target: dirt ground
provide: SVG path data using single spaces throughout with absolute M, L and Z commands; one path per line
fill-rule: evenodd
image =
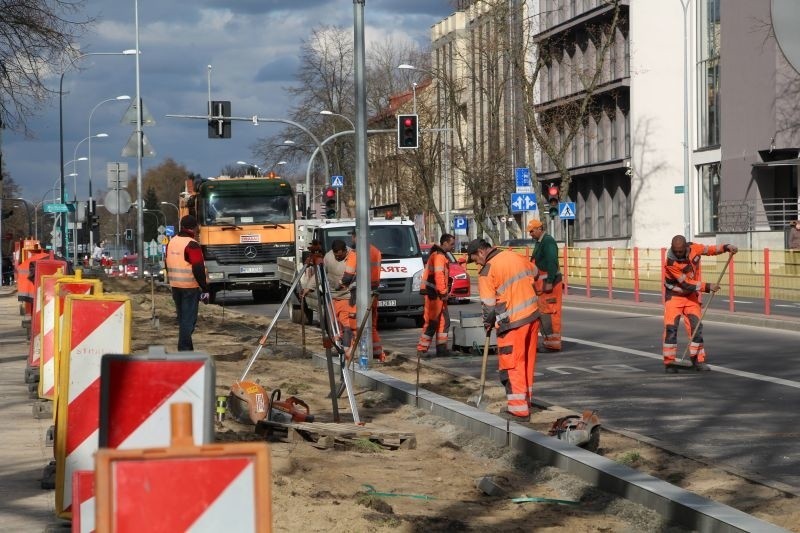
M 457 531 L 682 531 L 665 523 L 659 515 L 640 506 L 595 489 L 575 477 L 533 461 L 466 432 L 425 411 L 390 401 L 373 391 L 356 390 L 360 413 L 371 431 L 416 435 L 415 449 L 391 449 L 363 439 L 349 440 L 323 450 L 309 443 L 271 438 L 273 495 L 272 512 L 275 531 L 398 531 L 402 532 Z M 800 507 L 794 497 L 703 464 L 605 430 L 602 434 L 599 454 L 714 500 L 719 501 L 790 530 L 800 532 Z M 280 388 L 284 397 L 293 395 L 307 402 L 318 421 L 332 420 L 327 370 L 314 367 L 302 349 L 300 326 L 282 319 L 247 377 L 268 389 Z M 238 379 L 272 317 L 256 317 L 216 306 L 201 306 L 193 345 L 216 359 L 217 395 L 227 395 L 232 382 Z M 133 352 L 146 351 L 149 345 L 159 344 L 174 352 L 178 343 L 174 307 L 167 291 L 155 291 L 155 313 L 150 286 L 138 281 L 104 280 L 106 290 L 131 294 L 134 309 Z M 420 387 L 464 401 L 479 389 L 476 380 L 450 376 L 424 367 Z M 253 429 L 228 418 L 216 427 L 218 441 L 263 440 Z M 380 370 L 410 382 L 415 380 L 415 365 L 396 352 Z M 553 406 L 532 416 L 532 427 L 545 433 L 553 421 L 570 411 Z M 497 411 L 504 405 L 502 388 L 487 383 L 488 412 Z M 489 497 L 476 488 L 476 480 L 489 475 L 503 493 Z M 307 327 L 306 339 L 309 350 L 322 351 L 318 329 Z M 524 496 L 565 500 L 561 503 L 513 503 L 510 499 Z M 345 396 L 339 403 L 347 420 Z M 151 319 L 156 314 L 159 328 Z

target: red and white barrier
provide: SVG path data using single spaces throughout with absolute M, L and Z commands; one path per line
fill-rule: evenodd
M 42 333 L 42 319 L 41 315 L 42 305 L 42 292 L 41 287 L 44 276 L 53 275 L 59 272 L 59 269 L 66 269 L 66 261 L 50 259 L 42 259 L 35 262 L 35 271 L 33 311 L 31 323 L 31 341 L 29 345 L 29 352 L 27 364 L 29 368 L 38 368 L 41 355 Z
M 73 533 L 90 533 L 95 531 L 95 508 L 94 471 L 81 470 L 73 473 L 72 482 L 72 527 L 71 529 Z
M 53 323 L 52 352 L 45 354 L 43 350 L 40 371 L 39 397 L 54 400 L 58 392 L 58 378 L 57 374 L 59 365 L 58 359 L 63 348 L 63 342 L 62 333 L 64 329 L 63 317 L 65 305 L 65 298 L 70 295 L 102 294 L 102 284 L 99 280 L 91 279 L 82 279 L 79 273 L 74 276 L 66 276 L 55 279 L 52 302 Z
M 131 450 L 101 448 L 96 455 L 96 524 L 98 532 L 118 532 L 184 531 L 207 532 L 231 531 L 244 532 L 271 532 L 271 471 L 267 444 L 263 443 L 243 443 L 194 446 L 191 439 L 190 413 L 178 412 L 186 404 L 171 404 L 173 426 L 172 446 L 168 448 Z M 185 428 L 175 432 L 176 411 Z
M 162 346 L 151 346 L 148 354 L 126 356 L 118 355 L 104 355 L 102 359 L 99 446 L 106 448 L 132 449 L 170 446 L 170 404 L 183 402 L 192 404 L 193 441 L 203 444 L 214 443 L 215 375 L 213 363 L 207 354 L 190 352 L 166 353 Z
M 127 353 L 130 349 L 132 310 L 129 298 L 123 295 L 90 296 L 82 295 L 69 295 L 65 299 L 63 348 L 58 372 L 59 384 L 56 405 L 56 438 L 55 447 L 56 469 L 56 513 L 63 518 L 69 518 L 71 514 L 72 489 L 71 484 L 73 472 L 80 470 L 90 470 L 94 468 L 93 454 L 98 450 L 98 439 L 100 392 L 100 374 L 102 355 L 108 353 Z
M 40 366 L 39 397 L 46 398 L 43 394 L 43 379 L 47 380 L 47 390 L 54 388 L 55 369 L 55 310 L 55 281 L 64 276 L 60 274 L 53 275 L 46 275 L 42 277 L 40 286 L 41 294 L 41 336 L 40 357 L 39 362 Z M 47 374 L 47 378 L 42 377 Z

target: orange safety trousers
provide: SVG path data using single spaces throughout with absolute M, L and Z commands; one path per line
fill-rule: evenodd
M 505 387 L 507 396 L 507 406 L 508 412 L 516 416 L 523 417 L 530 415 L 529 407 L 532 403 L 535 365 L 537 352 L 537 339 L 539 327 L 539 320 L 507 331 L 497 336 L 497 345 L 498 359 L 501 382 Z
M 450 323 L 448 307 L 446 299 L 425 297 L 424 310 L 423 316 L 424 320 L 423 328 L 418 341 L 417 350 L 426 353 L 428 350 L 435 335 L 436 345 L 447 345 L 448 334 Z
M 540 276 L 535 282 L 535 289 L 538 296 L 538 308 L 540 312 L 541 330 L 544 347 L 553 351 L 560 351 L 562 348 L 562 341 L 561 337 L 562 327 L 562 311 L 563 289 L 563 282 L 560 281 L 554 284 L 552 292 L 548 293 L 543 293 L 544 283 L 545 281 L 544 276 Z
M 378 324 L 378 312 L 377 305 L 372 307 L 372 325 L 371 329 L 372 341 L 373 346 L 372 351 L 373 359 L 383 359 L 384 357 L 382 345 L 377 326 Z M 352 332 L 352 339 L 354 340 L 358 330 L 357 313 L 355 305 L 348 305 L 349 326 Z M 359 348 L 353 345 L 351 351 L 355 351 Z
M 702 326 L 700 322 L 701 306 L 698 298 L 690 298 L 673 296 L 665 302 L 664 324 L 665 330 L 662 351 L 664 365 L 675 361 L 677 354 L 677 337 L 679 325 L 682 318 L 689 338 L 692 332 L 696 328 L 695 336 L 689 340 L 689 352 L 691 359 L 697 362 L 704 362 L 706 358 L 703 341 Z
M 349 304 L 348 300 L 332 299 L 335 318 L 339 326 L 341 343 L 344 348 L 348 348 L 350 346 L 352 339 L 352 331 L 350 323 L 350 313 L 351 307 Z

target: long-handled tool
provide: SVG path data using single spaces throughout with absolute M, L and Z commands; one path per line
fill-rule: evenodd
M 686 348 L 681 357 L 676 363 L 683 366 L 686 356 L 689 352 L 692 340 L 701 326 L 702 322 L 707 310 L 714 298 L 716 292 L 712 292 L 710 297 L 703 307 L 698 322 L 694 327 L 688 340 Z M 717 280 L 716 285 L 720 284 L 725 273 L 732 259 L 733 255 L 730 252 L 728 258 L 721 271 Z
M 488 330 L 486 335 L 483 352 L 479 393 L 477 397 L 473 396 L 468 399 L 470 403 L 474 402 L 475 406 L 479 408 L 484 394 L 486 377 L 487 364 L 491 333 L 491 330 Z

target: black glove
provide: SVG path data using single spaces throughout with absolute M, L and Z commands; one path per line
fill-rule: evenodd
M 200 301 L 204 304 L 208 304 L 209 302 L 210 296 L 208 292 L 202 292 L 200 295 Z
M 496 318 L 496 314 L 493 310 L 491 313 L 485 314 L 483 322 L 484 322 L 484 329 L 488 334 L 495 326 Z

